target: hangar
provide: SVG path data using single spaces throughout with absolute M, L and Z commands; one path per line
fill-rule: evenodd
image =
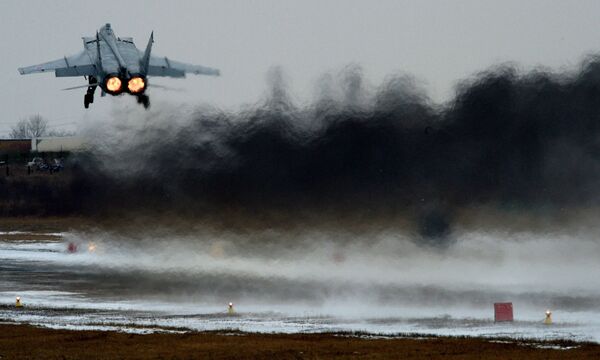
M 81 151 L 85 149 L 85 143 L 83 138 L 75 136 L 69 137 L 46 137 L 34 138 L 30 140 L 30 151 L 33 152 L 45 153 L 60 152 L 76 152 Z

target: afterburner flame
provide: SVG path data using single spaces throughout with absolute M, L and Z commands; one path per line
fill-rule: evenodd
M 128 82 L 128 88 L 131 93 L 138 93 L 143 91 L 146 85 L 144 79 L 140 77 L 132 77 Z
M 120 79 L 118 77 L 114 76 L 112 77 L 110 77 L 106 82 L 106 86 L 107 90 L 113 92 L 117 92 L 121 90 L 122 83 Z

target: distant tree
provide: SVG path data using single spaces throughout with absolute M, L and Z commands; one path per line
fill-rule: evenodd
M 39 115 L 34 115 L 27 120 L 27 124 L 28 132 L 31 137 L 40 137 L 46 135 L 47 129 L 48 121 Z
M 14 139 L 25 138 L 34 138 L 41 137 L 47 135 L 47 129 L 48 121 L 39 115 L 33 115 L 26 119 L 21 119 L 13 128 L 12 126 L 10 137 Z
M 27 120 L 21 119 L 17 124 L 11 128 L 10 138 L 15 139 L 20 139 L 27 138 Z
M 54 137 L 66 137 L 75 136 L 75 132 L 74 131 L 62 130 L 50 130 L 47 134 L 47 136 Z

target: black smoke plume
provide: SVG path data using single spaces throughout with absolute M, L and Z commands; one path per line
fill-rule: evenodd
M 290 99 L 282 72 L 275 70 L 269 76 L 271 92 L 264 102 L 233 112 L 202 108 L 189 115 L 177 110 L 157 110 L 139 115 L 129 113 L 117 117 L 114 124 L 87 130 L 95 140 L 89 152 L 74 158 L 75 173 L 68 189 L 68 211 L 79 214 L 104 215 L 128 213 L 175 214 L 182 217 L 231 216 L 235 214 L 245 217 L 311 216 L 349 214 L 358 219 L 383 217 L 393 214 L 413 214 L 422 233 L 430 236 L 445 235 L 456 208 L 484 205 L 502 209 L 531 210 L 597 206 L 599 202 L 600 166 L 600 58 L 589 58 L 578 71 L 560 73 L 541 70 L 522 72 L 509 65 L 493 68 L 461 83 L 454 98 L 446 104 L 434 104 L 415 81 L 405 76 L 390 77 L 373 90 L 365 83 L 359 68 L 352 67 L 337 75 L 325 75 L 320 83 L 317 99 L 310 105 L 296 105 Z

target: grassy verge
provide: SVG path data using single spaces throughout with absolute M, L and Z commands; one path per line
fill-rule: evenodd
M 186 359 L 202 358 L 219 359 L 386 359 L 394 358 L 415 359 L 449 358 L 454 359 L 595 359 L 600 357 L 600 344 L 581 343 L 576 346 L 563 347 L 549 342 L 546 347 L 521 341 L 499 341 L 477 338 L 394 338 L 390 339 L 343 336 L 336 334 L 262 334 L 209 332 L 177 334 L 156 334 L 140 335 L 114 332 L 55 330 L 24 325 L 2 324 L 0 328 L 0 356 L 4 359 L 26 359 L 33 358 L 56 359 Z

